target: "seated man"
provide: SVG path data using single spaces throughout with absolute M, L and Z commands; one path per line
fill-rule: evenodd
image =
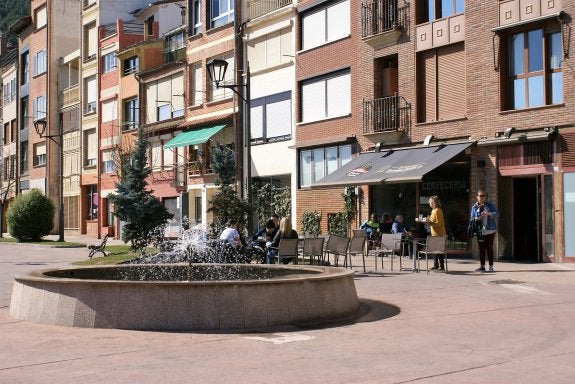
M 361 224 L 360 228 L 366 231 L 367 235 L 371 238 L 377 234 L 378 235 L 379 235 L 379 231 L 380 225 L 377 214 L 373 213 L 372 212 L 370 219 L 366 220 L 365 222 Z
M 242 243 L 241 242 L 240 235 L 237 229 L 238 225 L 237 221 L 233 219 L 230 219 L 227 224 L 227 228 L 224 229 L 220 235 L 220 240 L 227 240 L 231 244 L 237 247 L 241 247 Z

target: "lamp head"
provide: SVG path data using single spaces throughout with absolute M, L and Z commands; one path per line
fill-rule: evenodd
M 37 134 L 41 137 L 45 134 L 47 123 L 48 122 L 44 119 L 40 119 L 35 121 L 34 122 L 34 127 Z
M 228 65 L 227 61 L 222 59 L 214 59 L 209 62 L 206 65 L 207 70 L 211 81 L 215 83 L 219 87 L 219 83 L 223 81 L 225 77 L 225 75 Z

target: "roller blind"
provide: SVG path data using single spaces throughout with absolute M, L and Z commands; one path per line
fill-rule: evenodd
M 146 84 L 146 115 L 145 119 L 146 123 L 152 123 L 157 121 L 156 107 L 157 93 L 157 83 Z
M 184 86 L 183 73 L 172 76 L 172 91 L 171 98 L 173 106 L 174 111 L 184 110 Z
M 102 122 L 109 122 L 117 119 L 117 100 L 115 99 L 114 99 L 102 102 Z
M 87 103 L 97 102 L 97 94 L 96 79 L 94 75 L 93 77 L 87 78 L 86 81 L 86 85 L 87 91 L 86 95 L 87 99 Z
M 45 155 L 46 153 L 46 145 L 45 143 L 41 143 L 36 145 L 36 155 Z
M 465 116 L 466 102 L 466 89 L 465 52 L 463 43 L 443 47 L 438 50 L 437 65 L 438 72 L 437 75 L 437 84 L 438 118 L 442 120 L 463 117 Z
M 98 146 L 97 145 L 97 139 L 95 130 L 91 130 L 93 131 L 86 132 L 87 138 L 86 143 L 87 141 L 87 149 L 86 153 L 87 155 L 87 159 L 96 159 L 97 157 Z
M 88 32 L 87 30 L 88 36 L 88 48 L 87 52 L 88 56 L 91 56 L 96 55 L 97 51 L 97 30 L 95 24 L 88 26 Z

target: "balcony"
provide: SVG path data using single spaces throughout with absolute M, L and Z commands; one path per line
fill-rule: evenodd
M 61 96 L 62 97 L 61 104 L 63 108 L 68 106 L 71 105 L 80 103 L 79 85 L 74 85 L 62 91 Z
M 247 16 L 250 21 L 256 18 L 281 8 L 288 5 L 292 4 L 292 0 L 252 0 L 247 2 Z
M 407 24 L 409 9 L 409 3 L 398 7 L 398 0 L 364 0 L 361 5 L 361 16 L 362 38 L 375 49 L 381 49 L 396 44 L 403 30 Z
M 406 101 L 402 96 L 391 96 L 370 100 L 363 100 L 363 134 L 374 134 L 386 132 L 399 132 L 397 131 L 407 132 L 411 126 L 411 104 Z

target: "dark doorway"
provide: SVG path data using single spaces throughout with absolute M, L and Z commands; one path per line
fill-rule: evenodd
M 539 261 L 538 222 L 538 216 L 539 212 L 537 194 L 537 178 L 515 178 L 513 182 L 513 252 L 514 260 L 518 261 L 533 262 Z

